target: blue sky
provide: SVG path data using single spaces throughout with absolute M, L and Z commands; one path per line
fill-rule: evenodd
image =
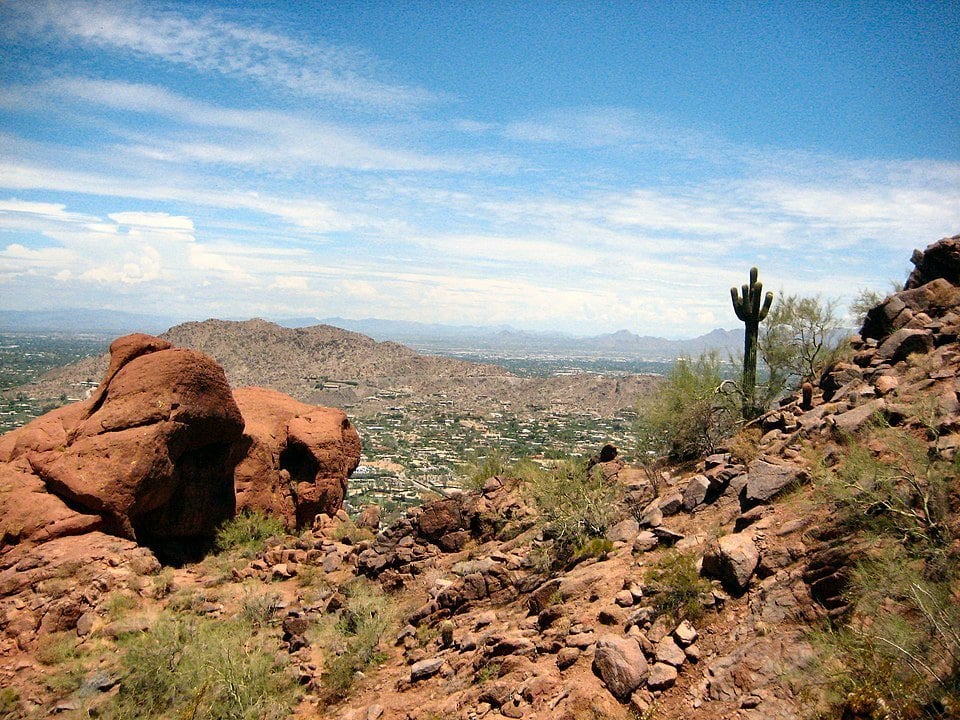
M 85 307 L 133 310 L 188 319 L 309 316 L 375 317 L 459 324 L 496 324 L 588 334 L 618 329 L 679 338 L 737 324 L 727 293 L 757 264 L 768 289 L 848 300 L 861 288 L 884 290 L 907 275 L 911 250 L 960 231 L 960 7 L 954 2 L 437 2 L 163 3 L 9 0 L 0 6 L 0 309 Z

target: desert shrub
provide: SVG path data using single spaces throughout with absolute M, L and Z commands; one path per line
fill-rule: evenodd
M 325 659 L 322 680 L 323 688 L 330 699 L 342 699 L 348 695 L 357 672 L 382 662 L 385 656 L 380 650 L 380 640 L 394 621 L 390 602 L 378 585 L 368 580 L 358 578 L 343 588 L 346 599 L 344 606 L 335 616 L 329 619 L 326 627 L 319 629 L 318 643 L 323 649 Z
M 844 713 L 862 713 L 858 717 L 917 719 L 957 717 L 960 712 L 960 606 L 955 600 L 956 583 L 932 582 L 924 578 L 922 568 L 893 545 L 885 552 L 860 565 L 853 573 L 848 594 L 855 600 L 856 610 L 849 624 L 835 626 L 813 634 L 811 638 L 819 654 L 818 670 L 827 683 L 827 715 L 834 717 Z
M 840 319 L 837 313 L 837 301 L 819 297 L 804 297 L 793 295 L 785 296 L 781 293 L 761 327 L 758 343 L 759 355 L 767 371 L 767 380 L 761 397 L 766 403 L 782 394 L 784 390 L 803 380 L 811 379 L 836 356 L 845 339 Z
M 498 449 L 492 449 L 481 457 L 476 456 L 463 461 L 458 472 L 466 489 L 478 490 L 482 488 L 487 479 L 496 476 L 507 477 L 525 480 L 534 476 L 540 471 L 541 467 L 531 460 L 524 458 L 513 460 L 505 453 Z
M 597 537 L 591 537 L 575 549 L 573 555 L 573 561 L 576 562 L 589 558 L 605 558 L 614 548 L 613 542 L 605 538 Z
M 464 488 L 476 490 L 481 489 L 486 480 L 492 477 L 505 474 L 509 463 L 509 458 L 499 450 L 493 449 L 481 457 L 477 456 L 467 459 L 460 468 L 460 474 L 463 479 Z
M 20 696 L 18 691 L 13 688 L 7 687 L 0 690 L 0 719 L 4 720 L 18 716 L 19 710 Z
M 56 666 L 77 658 L 77 640 L 75 634 L 67 632 L 58 632 L 41 635 L 35 653 L 38 661 L 42 664 L 48 666 Z
M 274 592 L 258 592 L 249 588 L 241 598 L 241 617 L 253 627 L 264 627 L 275 617 L 280 607 L 281 598 L 279 594 Z
M 165 568 L 154 577 L 152 583 L 152 590 L 154 598 L 161 599 L 169 596 L 175 590 L 174 575 L 172 568 Z
M 683 461 L 696 458 L 715 450 L 722 441 L 733 433 L 739 414 L 737 399 L 719 392 L 724 379 L 721 373 L 721 362 L 716 354 L 706 354 L 692 360 L 683 358 L 677 360 L 665 378 L 651 394 L 642 398 L 638 404 L 638 427 L 639 449 L 642 456 L 659 456 L 665 454 L 674 460 Z
M 605 480 L 599 467 L 588 472 L 580 461 L 568 460 L 557 463 L 551 470 L 539 470 L 528 475 L 525 487 L 539 511 L 544 524 L 544 537 L 553 541 L 552 557 L 554 566 L 561 566 L 573 559 L 578 548 L 584 548 L 591 539 L 603 537 L 608 527 L 617 516 L 621 487 L 615 482 Z
M 947 544 L 954 534 L 950 527 L 950 497 L 958 492 L 957 478 L 960 462 L 947 463 L 931 456 L 928 452 L 926 444 L 895 428 L 874 426 L 864 440 L 849 444 L 835 467 L 818 469 L 820 484 L 827 498 L 836 507 L 836 520 L 851 530 L 900 538 L 907 542 L 913 551 L 928 555 Z M 882 455 L 872 451 L 871 446 L 884 448 Z
M 913 719 L 956 717 L 960 712 L 960 581 L 956 555 L 949 551 L 957 536 L 955 507 L 960 497 L 960 469 L 957 462 L 948 463 L 929 454 L 927 444 L 898 429 L 874 425 L 858 443 L 849 444 L 834 467 L 819 470 L 819 481 L 838 525 L 853 535 L 872 538 L 867 558 L 852 568 L 846 594 L 851 610 L 843 621 L 812 636 L 820 656 L 819 670 L 827 689 L 825 717 L 846 716 Z
M 364 540 L 374 540 L 374 533 L 368 528 L 361 528 L 356 525 L 354 521 L 348 519 L 344 521 L 338 521 L 333 530 L 333 538 L 339 541 L 347 544 L 354 545 Z
M 653 608 L 656 615 L 667 615 L 678 621 L 685 619 L 695 620 L 703 616 L 704 608 L 701 595 L 711 590 L 710 584 L 700 576 L 695 555 L 688 552 L 671 551 L 663 555 L 656 565 L 647 571 L 646 580 L 648 587 L 652 592 L 654 601 Z
M 108 616 L 111 620 L 115 620 L 119 619 L 138 606 L 139 602 L 136 596 L 128 592 L 124 592 L 120 590 L 116 590 L 109 593 L 105 599 L 103 606 Z
M 286 531 L 280 518 L 271 517 L 259 512 L 252 512 L 244 511 L 222 524 L 217 530 L 215 538 L 215 547 L 218 552 L 236 552 L 245 557 L 251 557 L 264 549 L 267 540 L 272 537 L 282 536 Z
M 476 672 L 474 678 L 476 683 L 483 684 L 498 679 L 500 675 L 501 668 L 501 664 L 497 662 L 485 662 Z
M 731 459 L 741 464 L 748 465 L 760 455 L 760 440 L 762 436 L 762 431 L 758 428 L 754 426 L 742 430 L 734 435 L 727 444 L 727 448 L 731 456 Z
M 298 698 L 297 684 L 281 663 L 277 637 L 265 634 L 252 634 L 249 625 L 241 621 L 231 621 L 167 616 L 161 618 L 149 632 L 132 637 L 126 642 L 122 660 L 126 672 L 120 691 L 103 715 L 109 719 L 187 717 L 199 720 L 277 720 L 288 717 Z

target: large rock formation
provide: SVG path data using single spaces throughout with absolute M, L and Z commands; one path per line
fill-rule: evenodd
M 283 517 L 288 527 L 309 525 L 318 513 L 334 514 L 341 506 L 346 493 L 348 476 L 356 469 L 360 455 L 360 438 L 344 413 L 337 409 L 308 405 L 273 390 L 249 387 L 236 389 L 234 395 L 246 423 L 243 438 L 234 447 L 236 463 L 235 477 L 238 509 L 258 510 Z
M 163 554 L 201 548 L 212 536 L 217 525 L 236 512 L 235 471 L 242 507 L 282 515 L 290 526 L 308 524 L 318 512 L 335 513 L 341 506 L 348 476 L 359 462 L 360 440 L 342 411 L 305 405 L 279 393 L 252 388 L 238 392 L 249 429 L 219 364 L 200 352 L 172 347 L 166 340 L 139 334 L 120 338 L 111 345 L 111 363 L 103 381 L 88 400 L 60 408 L 0 438 L 0 556 L 19 544 L 28 547 L 57 538 L 97 530 L 138 542 Z

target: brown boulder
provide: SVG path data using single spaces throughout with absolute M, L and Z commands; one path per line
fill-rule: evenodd
M 221 368 L 212 359 L 195 351 L 171 348 L 136 355 L 128 344 L 120 346 L 134 358 L 114 372 L 113 376 L 87 404 L 88 415 L 68 431 L 64 449 L 28 454 L 30 466 L 49 488 L 69 504 L 102 516 L 109 532 L 148 544 L 161 540 L 208 537 L 218 523 L 234 514 L 231 466 L 227 465 L 230 448 L 242 431 L 242 419 Z
M 960 285 L 960 235 L 949 238 L 944 238 L 927 247 L 924 252 L 915 251 L 912 261 L 915 266 L 906 283 L 905 289 L 909 290 L 926 284 L 935 279 L 942 278 L 954 285 Z
M 360 438 L 343 411 L 305 404 L 276 391 L 250 387 L 236 389 L 234 396 L 246 423 L 243 438 L 234 448 L 237 507 L 281 516 L 290 527 L 310 526 L 317 514 L 334 515 L 341 507 L 346 492 L 347 478 L 359 464 Z
M 242 420 L 221 367 L 208 357 L 192 350 L 170 348 L 168 342 L 142 334 L 117 339 L 111 346 L 111 366 L 96 393 L 86 401 L 56 410 L 5 436 L 0 443 L 0 461 L 6 461 L 1 474 L 7 481 L 0 488 L 0 515 L 3 519 L 3 545 L 43 542 L 56 537 L 100 529 L 153 547 L 173 541 L 191 543 L 210 536 L 218 523 L 234 514 L 232 468 L 228 462 L 231 445 L 241 434 Z

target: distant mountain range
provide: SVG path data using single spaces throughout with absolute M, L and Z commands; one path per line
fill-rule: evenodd
M 59 309 L 53 310 L 19 311 L 0 311 L 0 332 L 17 332 L 86 333 L 108 335 L 119 335 L 135 332 L 158 334 L 179 322 L 175 318 L 139 313 L 109 310 L 87 309 Z
M 716 351 L 724 355 L 742 350 L 744 331 L 718 329 L 692 339 L 674 340 L 659 337 L 638 335 L 627 330 L 587 337 L 558 333 L 541 333 L 518 330 L 509 326 L 458 326 L 375 319 L 353 320 L 335 317 L 322 319 L 312 318 L 291 318 L 278 321 L 281 326 L 295 328 L 320 323 L 362 333 L 380 341 L 389 340 L 400 342 L 422 352 L 439 353 L 455 353 L 472 350 L 497 355 L 551 355 L 567 357 L 595 357 L 646 360 L 671 360 L 684 355 L 695 356 L 707 351 Z
M 580 357 L 643 360 L 670 360 L 683 355 L 695 356 L 705 351 L 717 351 L 724 355 L 742 349 L 743 331 L 717 329 L 693 339 L 678 340 L 638 335 L 627 330 L 587 337 L 551 332 L 528 332 L 505 325 L 484 326 L 432 324 L 371 318 L 356 320 L 341 318 L 296 317 L 280 319 L 276 323 L 287 328 L 302 328 L 320 325 L 328 325 L 366 335 L 376 340 L 400 342 L 422 352 L 437 354 L 479 353 L 491 356 L 533 356 Z M 96 309 L 63 309 L 46 311 L 0 311 L 0 332 L 52 332 L 118 335 L 136 331 L 158 334 L 177 324 L 178 319 L 148 314 Z

